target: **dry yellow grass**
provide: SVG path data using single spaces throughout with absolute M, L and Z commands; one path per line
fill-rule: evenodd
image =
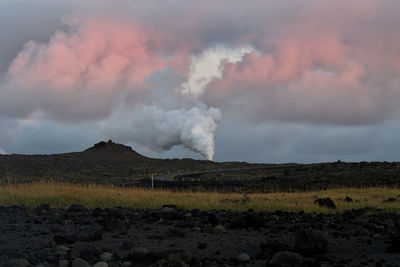
M 382 202 L 390 197 L 400 196 L 400 189 L 380 187 L 372 188 L 346 188 L 309 192 L 283 193 L 253 194 L 246 195 L 234 193 L 200 192 L 196 193 L 190 192 L 175 192 L 164 190 L 152 190 L 136 188 L 125 188 L 103 185 L 83 185 L 47 182 L 40 182 L 32 184 L 5 185 L 0 187 L 0 206 L 6 206 L 15 205 L 36 206 L 47 203 L 54 207 L 67 207 L 73 203 L 82 204 L 89 207 L 108 207 L 119 206 L 141 208 L 159 208 L 164 204 L 175 204 L 179 207 L 187 209 L 197 208 L 202 210 L 219 209 L 246 210 L 250 208 L 257 210 L 274 210 L 316 212 L 333 212 L 356 208 L 360 208 L 368 206 L 380 208 L 395 212 L 400 212 L 400 201 L 386 203 Z M 314 205 L 313 201 L 319 197 L 329 197 L 334 200 L 338 208 L 334 211 Z M 344 201 L 345 196 L 350 196 L 356 202 L 348 203 Z

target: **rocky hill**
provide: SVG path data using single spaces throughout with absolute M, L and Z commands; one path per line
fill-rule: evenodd
M 86 182 L 123 184 L 130 183 L 135 180 L 147 177 L 151 174 L 156 175 L 171 172 L 183 172 L 201 170 L 216 169 L 222 167 L 246 166 L 249 164 L 243 163 L 216 163 L 211 161 L 187 159 L 157 159 L 146 157 L 134 151 L 131 147 L 115 143 L 110 140 L 106 142 L 102 141 L 87 149 L 81 152 L 46 155 L 22 155 L 18 154 L 4 155 L 0 155 L 0 179 L 16 181 L 20 182 L 44 179 L 72 182 Z

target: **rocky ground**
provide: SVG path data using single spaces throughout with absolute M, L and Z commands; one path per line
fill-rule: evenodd
M 0 266 L 97 266 L 242 266 L 400 266 L 400 241 L 398 237 L 400 224 L 400 215 L 370 208 L 346 211 L 342 214 L 315 214 L 276 212 L 249 212 L 181 210 L 173 206 L 166 206 L 159 210 L 142 210 L 130 208 L 96 209 L 88 209 L 79 205 L 73 205 L 67 209 L 57 209 L 44 205 L 37 208 L 15 207 L 0 207 Z

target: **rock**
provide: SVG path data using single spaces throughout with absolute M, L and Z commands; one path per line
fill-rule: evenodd
M 113 256 L 113 254 L 109 252 L 105 252 L 101 254 L 100 257 L 102 260 L 106 262 L 111 260 Z
M 276 253 L 281 251 L 285 251 L 289 250 L 289 247 L 286 241 L 282 240 L 274 239 L 275 240 L 271 240 L 266 243 L 262 243 L 260 246 L 262 250 L 262 253 L 264 258 L 268 258 L 272 256 Z
M 240 215 L 236 215 L 238 216 L 233 217 L 230 223 L 230 227 L 233 229 L 247 228 L 246 227 L 245 219 Z
M 207 244 L 205 243 L 199 242 L 197 248 L 200 249 L 205 249 L 207 246 Z
M 176 205 L 166 204 L 164 205 L 163 205 L 160 211 L 161 215 L 160 221 L 161 220 L 175 220 L 177 215 L 177 211 L 178 209 Z
M 245 253 L 241 253 L 243 254 L 239 254 L 237 257 L 237 261 L 242 263 L 249 262 L 251 259 L 249 255 Z
M 219 219 L 216 214 L 212 213 L 211 213 L 208 215 L 207 222 L 208 223 L 212 225 L 215 226 L 219 224 Z
M 82 240 L 88 242 L 95 241 L 99 241 L 101 240 L 103 235 L 103 231 L 99 230 L 96 231 L 91 234 L 85 235 L 87 236 L 82 237 Z
M 50 205 L 48 204 L 43 204 L 39 206 L 36 209 L 38 214 L 40 215 L 44 215 L 48 213 L 50 209 Z
M 82 212 L 87 211 L 86 207 L 82 205 L 78 204 L 71 204 L 69 208 L 66 210 L 69 212 Z
M 383 201 L 385 203 L 395 202 L 396 200 L 396 198 L 392 197 L 389 198 Z
M 103 225 L 105 230 L 108 231 L 113 231 L 118 230 L 125 229 L 129 228 L 129 220 L 128 220 L 123 212 L 123 211 L 118 210 L 114 209 L 109 211 L 108 212 L 103 218 Z
M 130 254 L 131 258 L 132 258 L 136 261 L 143 261 L 146 257 L 148 253 L 148 250 L 146 248 L 142 247 L 138 247 L 134 249 L 133 249 L 131 253 Z
M 300 254 L 287 251 L 282 251 L 275 254 L 274 254 L 270 261 L 268 262 L 268 266 L 281 267 L 299 267 L 303 266 L 304 262 L 303 258 Z
M 221 225 L 217 225 L 213 228 L 213 232 L 216 233 L 224 233 L 226 232 L 225 228 Z
M 183 230 L 176 228 L 171 228 L 166 231 L 166 237 L 173 238 L 185 238 L 187 234 L 187 232 Z
M 58 267 L 68 267 L 69 265 L 69 261 L 67 260 L 60 260 L 58 263 Z
M 319 198 L 314 201 L 314 204 L 317 204 L 321 207 L 326 207 L 332 209 L 336 209 L 336 206 L 334 202 L 331 198 Z
M 321 253 L 325 253 L 327 251 L 328 241 L 328 235 L 326 232 L 314 230 L 305 230 L 298 232 L 295 242 L 295 250 L 300 253 L 306 255 L 312 255 Z
M 71 259 L 75 259 L 80 257 L 80 253 L 75 249 L 71 249 L 69 254 Z
M 128 251 L 132 249 L 135 245 L 136 244 L 132 241 L 128 240 L 129 241 L 125 241 L 121 244 L 120 248 L 123 250 Z
M 77 242 L 79 238 L 75 235 L 69 234 L 67 235 L 55 235 L 53 240 L 57 245 L 62 244 L 72 244 Z
M 31 265 L 29 261 L 23 258 L 16 258 L 18 259 L 13 259 L 9 260 L 6 266 L 11 267 L 26 267 Z
M 347 196 L 346 196 L 344 200 L 346 202 L 350 202 L 348 203 L 353 202 L 353 199 L 351 197 Z
M 167 261 L 177 262 L 182 261 L 182 262 L 186 262 L 190 261 L 193 257 L 191 253 L 187 251 L 176 251 L 178 252 L 173 252 L 168 254 L 167 259 Z
M 390 242 L 390 244 L 387 249 L 387 252 L 394 253 L 400 253 L 400 236 L 398 236 Z
M 109 266 L 108 263 L 104 262 L 97 262 L 96 265 L 95 263 L 93 267 L 108 267 Z
M 248 228 L 258 229 L 264 226 L 264 221 L 262 217 L 258 214 L 254 212 L 248 212 L 247 215 L 244 220 L 247 229 Z
M 76 258 L 78 259 L 74 259 L 72 263 L 72 267 L 90 267 L 90 265 L 84 260 L 80 258 Z
M 126 261 L 122 263 L 122 267 L 132 267 L 133 265 L 133 263 L 129 261 Z
M 51 230 L 47 227 L 42 227 L 39 229 L 39 233 L 42 235 L 46 235 L 51 234 Z
M 67 253 L 71 250 L 70 248 L 62 245 L 59 245 L 55 247 L 56 251 L 63 252 L 66 254 Z
M 79 254 L 81 256 L 77 257 L 88 261 L 90 261 L 95 258 L 99 258 L 103 251 L 98 247 L 89 243 L 87 243 L 81 242 L 83 243 L 78 243 L 75 245 L 73 250 L 76 250 Z

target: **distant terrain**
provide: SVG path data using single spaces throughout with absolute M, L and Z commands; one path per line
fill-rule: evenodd
M 111 141 L 106 142 L 102 141 L 81 152 L 47 155 L 0 155 L 0 179 L 4 182 L 31 182 L 43 180 L 49 180 L 65 182 L 109 184 L 124 186 L 140 186 L 149 187 L 151 183 L 150 176 L 155 177 L 154 186 L 165 188 L 180 188 L 196 190 L 248 191 L 252 192 L 257 191 L 302 190 L 321 189 L 338 187 L 397 186 L 400 181 L 400 162 L 366 162 L 352 163 L 340 162 L 305 164 L 252 164 L 244 162 L 216 162 L 205 160 L 181 159 L 157 159 L 146 157 L 134 151 L 131 147 L 115 143 Z

